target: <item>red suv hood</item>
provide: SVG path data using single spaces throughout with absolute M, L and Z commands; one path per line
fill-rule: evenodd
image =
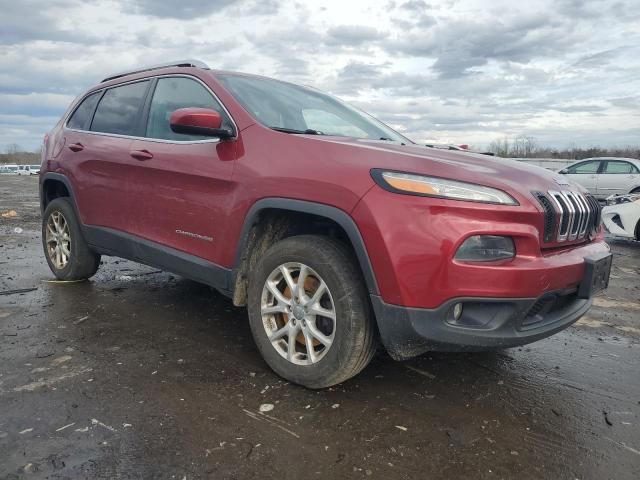
M 524 195 L 531 199 L 530 191 L 542 191 L 568 189 L 584 191 L 582 187 L 569 182 L 565 177 L 549 170 L 517 161 L 468 152 L 442 150 L 413 144 L 403 145 L 394 142 L 359 139 L 343 137 L 319 137 L 311 137 L 318 141 L 335 143 L 361 150 L 351 158 L 363 158 L 362 150 L 366 150 L 367 167 L 386 169 L 447 178 L 495 187 L 517 195 Z

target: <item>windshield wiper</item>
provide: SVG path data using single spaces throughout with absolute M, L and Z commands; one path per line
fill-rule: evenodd
M 390 138 L 384 137 L 380 137 L 379 140 L 384 141 L 390 141 L 394 142 L 397 140 L 394 140 Z M 406 143 L 397 141 L 402 145 L 400 146 L 406 146 Z
M 296 134 L 322 135 L 324 135 L 324 133 L 316 130 L 311 129 L 301 130 L 287 128 L 281 127 L 268 127 L 273 130 L 285 133 Z

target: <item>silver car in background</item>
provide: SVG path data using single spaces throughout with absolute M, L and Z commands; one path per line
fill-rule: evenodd
M 618 194 L 640 193 L 640 160 L 628 158 L 612 157 L 600 157 L 581 160 L 557 171 L 570 179 L 586 188 L 592 195 L 601 200 L 605 199 L 611 195 Z

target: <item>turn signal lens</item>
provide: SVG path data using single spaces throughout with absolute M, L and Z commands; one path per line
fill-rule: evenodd
M 511 237 L 487 235 L 478 235 L 469 237 L 465 240 L 456 253 L 455 258 L 457 260 L 473 262 L 483 262 L 510 259 L 515 256 L 515 246 Z
M 495 188 L 447 179 L 374 169 L 371 173 L 374 179 L 380 186 L 392 192 L 452 199 L 508 205 L 518 205 L 517 201 L 505 192 Z

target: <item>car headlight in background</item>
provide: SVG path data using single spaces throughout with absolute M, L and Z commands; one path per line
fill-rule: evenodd
M 640 200 L 640 194 L 615 194 L 606 198 L 606 204 L 607 206 L 625 203 L 629 203 Z
M 376 183 L 387 190 L 397 193 L 424 196 L 488 203 L 507 205 L 518 205 L 517 201 L 504 191 L 490 187 L 448 179 L 391 171 L 386 171 L 374 168 L 371 173 Z
M 472 262 L 484 262 L 510 259 L 515 256 L 515 246 L 512 237 L 489 235 L 475 235 L 466 239 L 458 249 L 455 255 L 456 260 Z

